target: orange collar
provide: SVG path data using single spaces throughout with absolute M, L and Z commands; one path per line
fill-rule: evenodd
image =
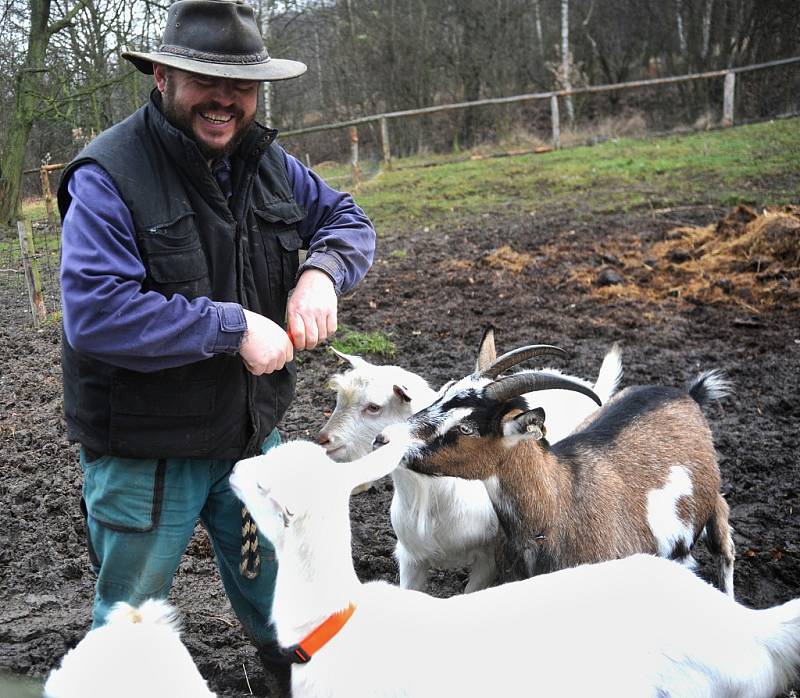
M 320 625 L 305 637 L 300 643 L 288 648 L 287 653 L 293 654 L 292 661 L 300 663 L 305 663 L 337 634 L 344 626 L 356 610 L 356 606 L 351 603 L 347 608 L 330 616 Z

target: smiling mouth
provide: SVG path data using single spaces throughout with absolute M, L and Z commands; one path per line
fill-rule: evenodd
M 221 125 L 230 122 L 235 117 L 231 114 L 220 114 L 208 112 L 200 112 L 200 116 L 211 123 Z

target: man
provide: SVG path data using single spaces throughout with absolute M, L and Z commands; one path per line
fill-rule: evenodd
M 90 556 L 98 574 L 92 627 L 102 625 L 111 605 L 120 600 L 136 604 L 149 597 L 164 598 L 199 516 L 207 529 L 231 604 L 268 667 L 285 679 L 289 674 L 269 623 L 276 564 L 268 541 L 244 541 L 250 558 L 242 560 L 242 509 L 227 485 L 233 463 L 280 442 L 276 426 L 290 403 L 295 383 L 294 350 L 310 349 L 329 337 L 337 326 L 337 295 L 356 286 L 371 265 L 375 235 L 371 224 L 349 195 L 335 191 L 274 143 L 275 133 L 254 122 L 260 81 L 296 78 L 307 69 L 302 63 L 268 57 L 250 6 L 221 0 L 179 0 L 170 7 L 162 47 L 151 53 L 122 53 L 142 72 L 154 75 L 155 85 L 148 104 L 95 139 L 65 170 L 59 189 L 59 206 L 63 221 L 62 257 L 64 402 L 70 440 L 80 443 Z M 301 266 L 298 250 L 309 249 Z

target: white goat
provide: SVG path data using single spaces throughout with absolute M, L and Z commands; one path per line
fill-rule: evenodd
M 351 490 L 358 483 L 379 478 L 393 469 L 410 444 L 400 436 L 357 462 L 335 466 L 320 446 L 303 441 L 288 442 L 264 455 L 238 462 L 231 477 L 231 486 L 250 511 L 261 531 L 273 542 L 279 562 L 272 615 L 280 644 L 288 654 L 307 661 L 292 666 L 292 698 L 429 698 L 443 695 L 464 698 L 551 696 L 582 698 L 591 695 L 625 698 L 771 698 L 790 683 L 800 660 L 800 599 L 760 612 L 744 608 L 672 561 L 644 555 L 570 569 L 443 600 L 381 582 L 360 583 L 353 568 L 348 503 Z
M 470 592 L 489 586 L 496 577 L 496 548 L 499 528 L 496 516 L 483 483 L 444 477 L 433 480 L 406 469 L 398 469 L 392 475 L 394 490 L 390 511 L 391 522 L 397 538 L 396 553 L 401 587 L 425 590 L 430 568 L 469 568 L 469 578 L 465 591 Z M 318 440 L 335 461 L 349 461 L 369 453 L 376 435 L 387 426 L 400 422 L 433 402 L 437 394 L 423 378 L 398 366 L 376 366 L 361 358 L 333 350 L 339 357 L 350 363 L 351 371 L 333 376 L 330 383 L 337 393 L 335 410 L 320 432 Z M 565 436 L 598 407 L 591 398 L 570 391 L 554 390 L 537 393 L 537 400 L 544 400 L 553 423 L 551 434 L 555 440 Z M 613 395 L 621 376 L 620 348 L 616 344 L 605 357 L 594 387 L 605 401 Z M 479 349 L 476 370 L 493 375 L 505 369 L 507 355 L 497 360 L 492 329 L 484 333 Z M 556 375 L 562 375 L 555 369 L 545 369 Z
M 732 596 L 734 553 L 728 518 L 728 506 L 719 491 L 720 475 L 711 431 L 699 407 L 728 393 L 730 384 L 717 372 L 709 371 L 696 378 L 686 390 L 661 386 L 639 386 L 625 389 L 588 418 L 577 432 L 551 446 L 547 441 L 545 413 L 528 391 L 559 388 L 587 393 L 585 385 L 552 374 L 525 372 L 490 381 L 475 373 L 450 386 L 433 404 L 387 431 L 396 436 L 399 429 L 413 444 L 403 463 L 415 472 L 437 476 L 458 476 L 484 482 L 503 529 L 519 576 L 526 577 L 576 565 L 613 559 L 637 553 L 652 553 L 694 566 L 691 549 L 703 534 L 716 563 L 720 588 Z
M 92 698 L 103 696 L 120 698 L 214 698 L 180 638 L 179 628 L 174 609 L 164 601 L 149 599 L 136 608 L 122 602 L 115 605 L 108 615 L 106 624 L 88 632 L 80 642 L 63 657 L 59 667 L 51 672 L 44 686 L 44 698 Z

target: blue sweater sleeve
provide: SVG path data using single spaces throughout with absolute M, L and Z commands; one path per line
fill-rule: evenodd
M 80 166 L 74 173 L 68 185 L 72 201 L 63 222 L 61 272 L 63 322 L 66 339 L 74 349 L 115 366 L 146 372 L 192 363 L 219 353 L 236 352 L 246 325 L 243 310 L 238 304 L 216 302 L 204 297 L 189 300 L 178 294 L 168 299 L 158 292 L 143 291 L 145 269 L 137 248 L 131 216 L 108 174 L 96 164 Z
M 323 179 L 292 156 L 284 152 L 284 156 L 289 180 L 296 201 L 307 210 L 307 217 L 299 223 L 298 229 L 308 251 L 305 262 L 300 266 L 299 274 L 309 268 L 321 269 L 332 278 L 337 294 L 345 293 L 353 289 L 366 274 L 372 263 L 375 247 L 376 234 L 373 226 L 361 208 L 356 205 L 350 194 L 337 191 L 326 184 Z

